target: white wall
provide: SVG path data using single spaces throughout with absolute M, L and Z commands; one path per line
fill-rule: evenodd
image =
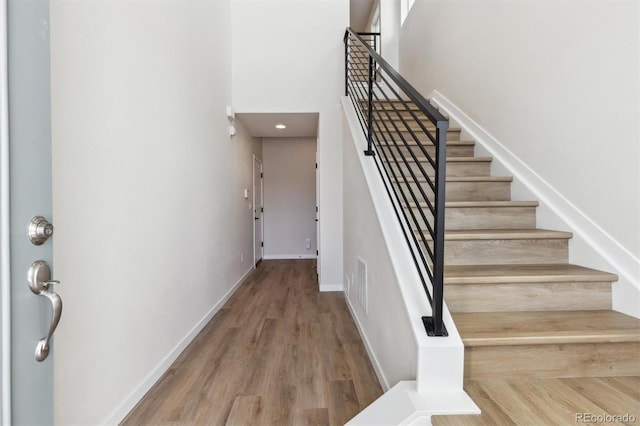
M 400 0 L 379 0 L 380 14 L 381 51 L 382 57 L 395 69 L 399 69 L 399 41 L 400 31 L 401 9 Z
M 362 335 L 379 378 L 385 391 L 401 380 L 415 380 L 417 373 L 417 360 L 418 348 L 401 294 L 399 283 L 390 258 L 388 244 L 383 235 L 376 210 L 358 156 L 357 150 L 346 122 L 343 126 L 344 214 L 344 259 L 345 281 L 351 284 L 345 291 L 350 308 Z M 368 284 L 368 315 L 358 299 L 358 289 L 355 283 L 357 275 L 356 261 L 359 257 L 367 264 Z
M 320 260 L 319 264 L 320 286 L 321 290 L 340 290 L 343 282 L 342 249 L 342 170 L 339 97 L 344 93 L 344 51 L 342 37 L 349 22 L 349 0 L 232 0 L 232 23 L 233 71 L 232 80 L 233 104 L 237 112 L 319 112 L 318 153 L 319 157 L 320 241 Z
M 251 187 L 252 141 L 238 123 L 239 135 L 229 138 L 225 106 L 231 102 L 231 54 L 230 1 L 208 1 L 153 2 L 132 0 L 126 2 L 53 0 L 51 6 L 54 218 L 55 222 L 54 267 L 65 309 L 55 337 L 55 419 L 57 424 L 105 424 L 119 422 L 219 306 L 224 297 L 252 266 L 252 211 L 241 191 Z
M 640 116 L 640 4 L 636 0 L 602 1 L 567 0 L 562 2 L 485 0 L 473 2 L 461 0 L 423 0 L 415 2 L 401 30 L 401 73 L 426 96 L 436 90 L 463 111 L 497 141 L 557 196 L 586 231 L 573 240 L 571 251 L 572 261 L 581 262 L 593 258 L 588 249 L 590 240 L 626 280 L 640 281 Z M 542 214 L 538 219 L 541 226 L 555 225 L 554 219 Z M 597 259 L 593 267 L 609 267 Z M 568 219 L 569 225 L 576 225 L 576 220 Z
M 317 142 L 315 138 L 263 138 L 263 154 L 264 190 L 263 194 L 264 206 L 264 259 L 293 258 L 316 258 L 316 224 L 315 220 L 316 194 L 316 176 L 315 161 Z M 310 239 L 310 247 L 306 246 L 306 239 Z

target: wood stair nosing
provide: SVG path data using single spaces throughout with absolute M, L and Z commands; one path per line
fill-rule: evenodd
M 451 265 L 445 267 L 445 273 L 444 282 L 449 285 L 477 284 L 526 283 L 534 282 L 539 283 L 550 283 L 561 282 L 565 283 L 578 282 L 584 283 L 589 282 L 615 282 L 619 277 L 615 274 L 566 263 L 568 264 L 521 264 L 499 265 Z
M 379 126 L 374 126 L 374 131 L 376 132 L 389 134 L 390 133 L 397 134 L 398 132 L 403 134 L 410 133 L 410 131 L 417 132 L 423 132 L 422 126 L 414 122 L 408 123 L 407 127 L 399 120 L 381 120 L 377 118 L 375 121 L 382 122 Z M 447 134 L 449 135 L 453 134 L 458 135 L 461 133 L 461 128 L 457 127 L 447 128 Z M 423 124 L 424 126 L 429 132 L 435 132 L 436 127 L 431 124 Z M 387 123 L 395 123 L 396 127 Z
M 447 157 L 446 159 L 447 163 L 491 163 L 493 159 L 490 157 L 479 157 L 476 156 L 472 157 Z M 407 162 L 412 163 L 427 163 L 430 161 L 426 157 L 418 156 L 414 160 L 410 155 L 409 158 L 405 158 Z
M 490 312 L 456 313 L 452 314 L 465 347 L 540 345 L 607 343 L 640 343 L 640 320 L 609 310 L 601 311 L 584 311 Z
M 421 145 L 429 147 L 430 146 L 435 146 L 431 141 L 427 142 L 423 142 L 422 140 L 420 144 L 412 138 L 408 138 L 403 141 L 402 139 L 396 140 L 397 144 L 401 147 L 405 145 L 414 146 L 416 147 Z M 448 140 L 447 141 L 447 147 L 454 146 L 466 146 L 475 147 L 475 141 Z M 385 147 L 394 147 L 390 143 L 382 144 Z M 381 142 L 385 142 L 384 140 Z
M 445 207 L 452 208 L 475 208 L 498 207 L 537 207 L 541 204 L 537 201 L 515 201 L 507 200 L 505 201 L 448 201 L 445 203 Z M 428 207 L 426 203 L 409 203 L 408 206 L 412 208 L 417 207 L 424 208 Z
M 567 240 L 573 237 L 571 232 L 551 230 L 536 228 L 534 229 L 477 229 L 451 230 L 445 231 L 445 241 L 488 240 L 552 240 L 556 239 L 561 240 Z M 427 230 L 423 228 L 422 232 L 427 236 L 428 234 Z

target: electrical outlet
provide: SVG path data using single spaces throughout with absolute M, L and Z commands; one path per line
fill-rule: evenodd
M 241 263 L 244 263 L 244 254 L 241 254 L 240 257 Z

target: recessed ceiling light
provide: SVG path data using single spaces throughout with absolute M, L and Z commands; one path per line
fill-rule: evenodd
M 279 124 L 275 125 L 275 128 L 280 129 L 285 129 L 286 127 L 286 125 L 282 124 Z

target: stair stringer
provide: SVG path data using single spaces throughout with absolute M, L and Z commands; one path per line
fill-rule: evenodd
M 569 248 L 570 262 L 613 272 L 619 276 L 618 281 L 612 284 L 612 309 L 640 319 L 640 260 L 621 245 L 527 165 L 525 161 L 519 158 L 500 142 L 442 94 L 435 89 L 427 98 L 449 117 L 453 125 L 461 127 L 463 139 L 467 138 L 476 142 L 477 155 L 491 155 L 494 160 L 492 164 L 492 174 L 512 175 L 514 179 L 511 192 L 513 200 L 524 200 L 535 199 L 541 201 L 537 211 L 537 221 L 539 227 L 551 229 L 566 229 L 573 233 Z
M 395 411 L 394 405 L 400 397 L 406 399 L 405 408 L 413 405 L 410 395 L 421 395 L 431 401 L 439 394 L 457 395 L 453 400 L 458 405 L 450 407 L 453 412 L 479 413 L 479 409 L 463 390 L 464 347 L 445 302 L 443 316 L 449 335 L 445 337 L 427 337 L 421 317 L 431 315 L 431 310 L 421 285 L 418 272 L 413 262 L 408 245 L 403 236 L 402 229 L 375 164 L 370 157 L 364 155 L 366 141 L 361 129 L 353 106 L 349 98 L 342 97 L 342 107 L 344 111 L 343 132 L 345 154 L 353 155 L 355 150 L 374 209 L 371 213 L 375 215 L 384 239 L 415 342 L 416 354 L 415 382 L 411 381 L 413 392 L 395 389 L 393 398 L 383 396 L 375 401 L 349 424 L 366 424 L 355 420 L 369 418 L 368 412 L 376 412 L 381 409 Z M 375 352 L 376 348 L 370 344 L 366 331 L 352 308 L 352 313 L 368 350 Z M 383 365 L 374 366 L 379 376 L 385 376 Z M 370 358 L 374 361 L 379 358 L 375 353 L 370 353 Z M 439 411 L 438 407 L 429 405 L 433 412 Z M 428 412 L 422 407 L 419 411 L 424 415 Z M 417 411 L 407 418 L 415 418 Z M 390 392 L 396 388 L 392 385 Z M 353 150 L 350 154 L 345 150 Z

